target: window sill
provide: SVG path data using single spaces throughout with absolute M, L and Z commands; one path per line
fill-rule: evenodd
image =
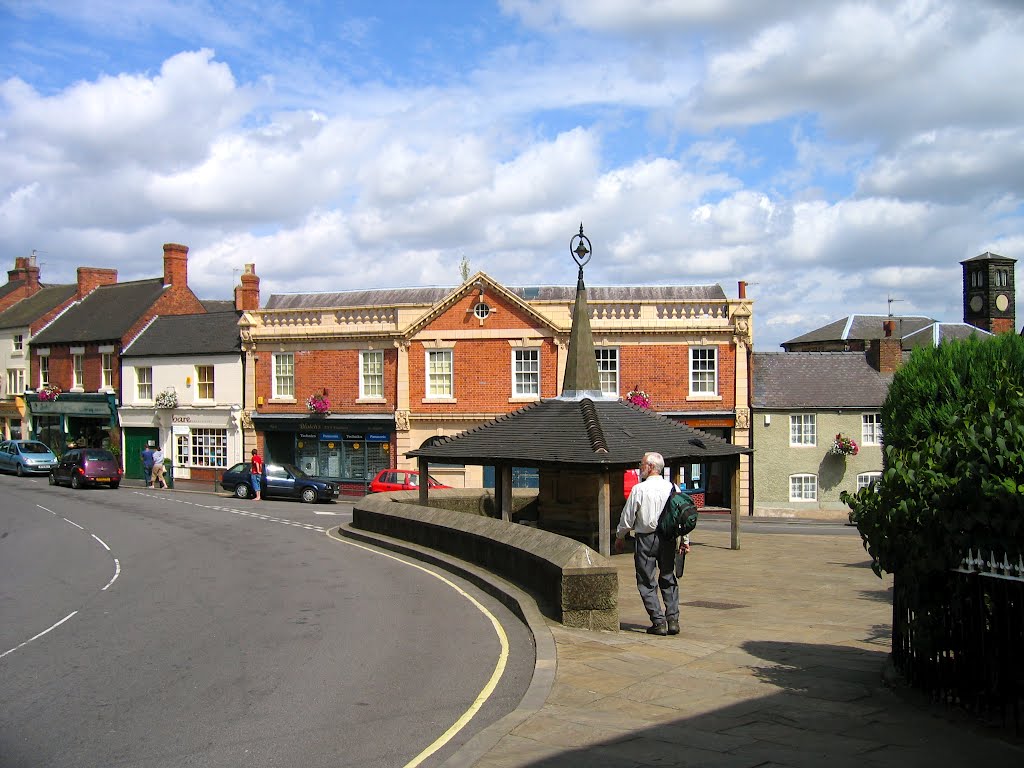
M 817 448 L 817 444 L 795 444 L 791 443 L 789 447 L 797 449 L 813 449 Z
M 541 398 L 539 395 L 530 395 L 528 396 L 514 396 L 508 399 L 508 403 L 528 403 L 539 402 Z
M 426 397 L 421 400 L 421 404 L 455 404 L 458 402 L 456 398 L 450 397 Z
M 355 401 L 356 403 L 379 404 L 386 404 L 387 402 L 386 398 L 382 397 L 360 397 Z
M 719 394 L 691 394 L 686 397 L 687 401 L 722 401 L 723 397 Z
M 83 387 L 77 386 L 78 387 L 73 387 L 68 390 L 69 393 L 84 393 L 85 391 Z
M 284 398 L 286 397 L 275 398 L 273 397 L 268 400 L 268 403 L 279 404 L 294 404 L 298 401 L 294 398 Z

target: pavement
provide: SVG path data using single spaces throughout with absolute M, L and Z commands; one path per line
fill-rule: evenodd
M 537 675 L 520 708 L 477 736 L 444 765 L 484 768 L 645 768 L 649 766 L 697 766 L 713 768 L 936 768 L 967 765 L 1024 766 L 1024 738 L 1010 727 L 980 722 L 960 710 L 936 703 L 899 683 L 889 668 L 892 580 L 874 576 L 858 536 L 758 533 L 757 523 L 744 521 L 740 550 L 729 549 L 730 532 L 697 527 L 680 587 L 681 634 L 669 637 L 647 636 L 649 622 L 636 589 L 631 553 L 612 557 L 619 571 L 619 633 L 568 629 L 542 616 L 517 592 L 537 642 Z M 177 490 L 211 490 L 183 481 Z

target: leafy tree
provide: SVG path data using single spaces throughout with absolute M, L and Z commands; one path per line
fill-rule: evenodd
M 459 267 L 462 280 L 463 283 L 467 282 L 471 274 L 470 269 L 470 263 L 464 254 L 461 258 Z
M 897 573 L 908 589 L 924 596 L 935 583 L 928 577 L 958 566 L 970 547 L 986 554 L 1006 552 L 1014 563 L 1024 552 L 1024 339 L 1013 333 L 994 337 L 976 338 L 916 350 L 893 378 L 881 413 L 885 431 L 884 466 L 881 481 L 854 494 L 844 492 L 841 499 L 852 508 L 851 519 L 858 527 L 876 573 Z

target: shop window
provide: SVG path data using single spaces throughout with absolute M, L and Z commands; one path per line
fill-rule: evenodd
M 223 429 L 191 428 L 190 433 L 189 448 L 190 454 L 188 466 L 199 467 L 227 468 L 227 431 Z

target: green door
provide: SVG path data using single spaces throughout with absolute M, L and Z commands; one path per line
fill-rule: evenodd
M 150 439 L 159 445 L 159 428 L 125 428 L 124 432 L 125 438 L 125 454 L 123 458 L 123 464 L 125 472 L 125 478 L 134 479 L 143 479 L 143 474 L 141 454 Z

